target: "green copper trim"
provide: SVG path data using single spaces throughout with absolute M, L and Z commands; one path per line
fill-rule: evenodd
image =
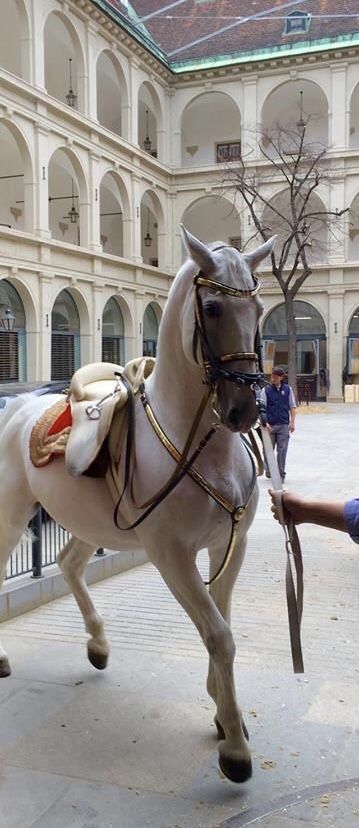
M 227 55 L 212 56 L 207 58 L 187 59 L 188 60 L 170 62 L 171 70 L 176 74 L 203 69 L 216 68 L 251 62 L 257 62 L 263 60 L 269 60 L 288 56 L 292 56 L 325 51 L 331 49 L 346 48 L 359 45 L 359 32 L 355 32 L 347 35 L 342 35 L 330 38 L 312 41 L 304 41 L 287 45 L 282 45 L 256 50 L 238 52 Z

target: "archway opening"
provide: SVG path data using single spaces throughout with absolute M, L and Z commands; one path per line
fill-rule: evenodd
M 100 187 L 100 236 L 102 245 L 104 252 L 119 256 L 124 256 L 123 239 L 123 208 L 118 185 L 114 177 L 111 173 L 107 173 L 102 180 Z
M 241 228 L 240 217 L 236 209 L 233 204 L 225 198 L 217 196 L 206 196 L 201 198 L 187 208 L 182 219 L 184 226 L 192 233 L 206 243 L 217 240 L 221 240 L 241 250 Z M 182 257 L 184 261 L 187 257 L 187 253 L 183 244 L 182 246 Z
M 124 116 L 124 108 L 127 102 L 127 92 L 122 69 L 109 51 L 103 50 L 99 56 L 97 63 L 97 115 L 99 123 L 117 135 L 127 138 L 127 125 Z
M 25 185 L 24 159 L 18 143 L 9 128 L 5 123 L 0 122 L 0 144 L 1 148 L 0 159 L 0 224 L 7 227 L 21 230 L 28 229 L 27 215 L 25 223 Z
M 145 356 L 156 357 L 159 326 L 156 313 L 153 305 L 151 302 L 146 308 L 143 319 L 143 355 Z
M 354 147 L 359 147 L 359 82 L 355 88 L 353 92 L 351 97 L 350 108 L 350 146 L 356 148 Z
M 297 224 L 301 240 L 306 240 L 306 254 L 308 262 L 312 264 L 328 260 L 328 229 L 329 219 L 325 220 L 326 207 L 318 196 L 314 193 L 307 198 L 307 191 L 303 188 L 302 193 L 303 197 L 298 197 L 295 202 L 295 207 L 298 217 L 303 209 L 303 216 L 301 221 Z M 289 190 L 283 190 L 270 199 L 270 205 L 264 208 L 262 216 L 262 225 L 266 231 L 267 237 L 276 234 L 279 238 L 275 249 L 280 250 L 282 245 L 293 235 L 293 221 L 291 205 L 291 194 Z M 293 237 L 287 260 L 289 267 L 292 263 L 298 249 Z M 333 243 L 335 230 L 333 225 Z
M 325 398 L 329 384 L 326 353 L 326 332 L 324 320 L 319 312 L 310 303 L 299 300 L 294 300 L 294 309 L 297 335 L 296 340 L 297 394 L 299 399 L 305 388 L 311 399 Z M 262 333 L 264 354 L 264 374 L 269 377 L 274 365 L 282 368 L 286 373 L 288 369 L 288 335 L 285 304 L 283 303 L 273 309 L 264 320 Z
M 59 100 L 63 103 L 84 113 L 83 87 L 84 67 L 83 57 L 79 41 L 70 21 L 65 17 L 53 11 L 47 18 L 44 31 L 45 83 L 48 94 Z
M 125 365 L 125 346 L 124 323 L 122 312 L 115 298 L 111 297 L 107 302 L 103 311 L 102 324 L 102 361 L 109 362 L 121 365 Z
M 69 380 L 72 376 L 75 370 L 80 367 L 80 319 L 76 303 L 68 290 L 64 289 L 60 293 L 56 299 L 52 311 L 51 363 L 51 380 Z
M 23 303 L 16 289 L 5 279 L 1 279 L 0 284 L 0 383 L 26 381 L 26 321 Z
M 151 84 L 145 81 L 140 85 L 138 100 L 138 143 L 141 148 L 155 158 L 160 158 L 162 154 L 159 147 L 158 132 L 160 125 L 160 112 L 159 103 Z
M 158 229 L 157 207 L 151 193 L 147 191 L 142 198 L 140 211 L 141 217 L 141 254 L 144 263 L 158 268 L 159 262 Z
M 65 151 L 58 149 L 53 155 L 50 161 L 48 174 L 49 182 L 49 227 L 53 238 L 71 244 L 80 245 L 80 211 L 78 182 L 72 162 Z
M 226 93 L 216 92 L 202 94 L 189 103 L 185 109 L 182 118 L 181 141 L 182 166 L 190 167 L 232 162 L 238 161 L 241 154 L 241 119 L 240 112 L 235 102 Z
M 23 0 L 2 0 L 1 5 L 0 50 L 1 62 L 1 67 L 19 77 L 29 80 L 28 72 L 29 60 L 29 31 L 27 17 Z
M 286 134 L 288 144 L 292 133 L 295 142 L 295 135 L 299 134 L 305 123 L 306 127 L 305 144 L 315 144 L 314 151 L 328 145 L 328 103 L 325 94 L 317 84 L 311 81 L 298 79 L 288 81 L 282 84 L 268 95 L 263 105 L 261 131 L 273 137 L 274 141 L 278 140 L 278 135 L 281 134 L 284 146 Z M 264 141 L 264 147 L 270 156 L 273 155 L 273 148 Z

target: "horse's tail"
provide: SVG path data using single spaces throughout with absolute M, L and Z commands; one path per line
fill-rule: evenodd
M 19 409 L 20 409 L 28 402 L 30 395 L 29 393 L 25 393 L 17 396 L 7 404 L 4 410 L 0 410 L 0 434 L 4 434 L 3 433 L 5 429 Z

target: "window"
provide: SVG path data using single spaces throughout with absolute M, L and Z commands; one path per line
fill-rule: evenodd
M 311 15 L 306 12 L 294 11 L 287 15 L 285 23 L 285 27 L 284 34 L 298 34 L 307 32 L 309 30 L 311 19 Z
M 241 141 L 234 141 L 236 142 L 216 143 L 216 162 L 221 163 L 232 162 L 240 159 L 241 155 Z

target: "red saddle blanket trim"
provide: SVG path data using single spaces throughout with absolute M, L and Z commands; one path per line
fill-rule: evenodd
M 69 402 L 65 410 L 61 413 L 53 423 L 50 428 L 48 432 L 49 436 L 59 433 L 65 429 L 71 427 L 72 423 L 71 407 Z

